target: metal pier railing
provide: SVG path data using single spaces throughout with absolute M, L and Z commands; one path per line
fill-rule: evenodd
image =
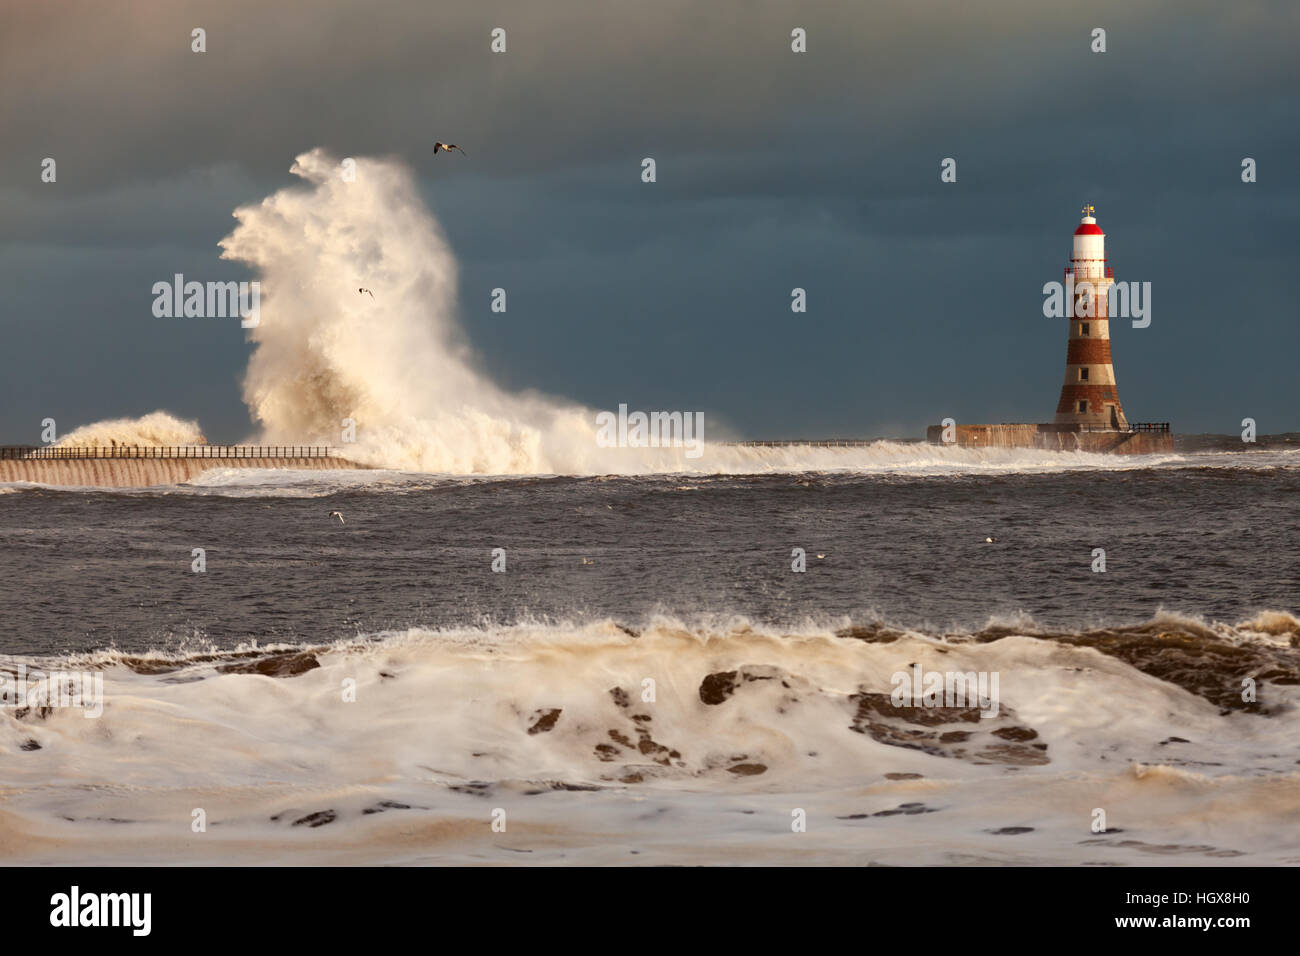
M 316 459 L 337 457 L 332 446 L 264 445 L 205 445 L 157 446 L 125 445 L 99 446 L 0 446 L 0 459 L 16 460 L 47 459 L 263 459 L 283 458 Z
M 1171 431 L 1171 423 L 1166 422 L 1162 423 L 1129 423 L 1124 426 L 1116 426 L 1097 424 L 1080 424 L 1076 426 L 1069 426 L 1075 430 L 1089 432 L 1153 433 L 1167 433 Z

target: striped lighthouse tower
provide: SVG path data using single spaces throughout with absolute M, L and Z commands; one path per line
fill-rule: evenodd
M 1113 270 L 1106 264 L 1105 235 L 1096 222 L 1094 206 L 1084 206 L 1082 222 L 1074 232 L 1071 263 L 1065 270 L 1065 301 L 1070 304 L 1069 331 L 1065 375 L 1055 418 L 1057 425 L 1085 425 L 1093 429 L 1128 429 L 1118 396 L 1111 354 L 1109 334 L 1108 293 L 1113 281 Z

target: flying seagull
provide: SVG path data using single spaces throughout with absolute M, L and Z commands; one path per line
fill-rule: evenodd
M 362 288 L 357 289 L 359 293 L 369 294 L 373 300 L 374 296 L 372 291 L 368 289 Z
M 345 523 L 343 516 L 340 511 L 335 510 L 329 513 L 329 517 L 337 517 L 342 525 Z
M 434 150 L 435 157 L 439 151 L 447 151 L 456 150 L 461 151 L 463 155 L 467 155 L 464 150 L 455 144 L 447 144 L 440 142 L 435 142 L 433 152 Z

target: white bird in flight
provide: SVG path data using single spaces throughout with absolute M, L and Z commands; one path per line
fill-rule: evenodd
M 435 157 L 439 151 L 447 151 L 456 150 L 460 151 L 464 155 L 468 156 L 462 148 L 455 144 L 447 144 L 440 142 L 435 142 L 433 150 Z
M 373 300 L 374 299 L 374 295 L 372 291 L 368 289 L 364 288 L 359 288 L 358 290 L 359 294 L 369 294 Z
M 345 523 L 342 513 L 336 510 L 329 513 L 329 517 L 337 517 L 342 525 Z

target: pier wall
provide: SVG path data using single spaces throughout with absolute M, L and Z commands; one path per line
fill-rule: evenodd
M 1149 454 L 1174 452 L 1174 441 L 1172 432 L 1136 431 L 1082 431 L 1056 425 L 1042 424 L 978 424 L 954 426 L 954 443 L 959 447 L 986 448 L 1017 448 L 1123 454 Z M 943 425 L 932 425 L 927 428 L 927 440 L 934 444 L 942 444 Z
M 176 484 L 188 481 L 208 470 L 232 468 L 246 469 L 354 470 L 368 467 L 339 457 L 316 455 L 268 454 L 263 456 L 245 455 L 226 457 L 217 455 L 197 457 L 185 456 L 125 457 L 89 455 L 77 457 L 0 457 L 0 482 L 30 482 L 56 486 L 95 487 L 141 487 Z

